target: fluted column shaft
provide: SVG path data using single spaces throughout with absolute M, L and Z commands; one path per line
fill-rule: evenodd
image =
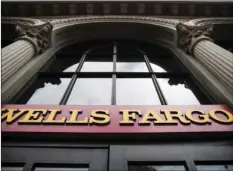
M 220 83 L 221 81 L 225 87 L 232 93 L 233 93 L 233 54 L 230 52 L 215 44 L 210 37 L 211 32 L 212 33 L 213 29 L 213 25 L 209 24 L 201 26 L 193 26 L 187 25 L 183 23 L 179 23 L 176 25 L 177 33 L 177 44 L 179 48 L 185 51 L 189 55 L 194 57 L 212 73 L 215 77 L 219 79 Z
M 233 90 L 233 54 L 210 41 L 208 40 L 200 40 L 193 48 L 193 54 L 196 59 L 197 59 L 208 69 L 223 83 L 229 87 L 232 92 Z
M 19 40 L 2 49 L 2 55 L 1 64 L 2 70 L 1 68 L 2 76 L 2 82 L 4 82 L 6 80 L 14 73 L 31 59 L 35 54 L 35 49 L 31 43 L 25 40 Z
M 19 37 L 15 42 L 8 46 L 2 49 L 2 82 L 6 81 L 13 74 L 24 65 L 32 58 L 37 55 L 42 53 L 51 46 L 51 36 L 53 25 L 52 27 L 51 23 L 47 22 L 40 25 L 29 25 L 21 23 L 17 23 L 16 29 L 19 33 Z

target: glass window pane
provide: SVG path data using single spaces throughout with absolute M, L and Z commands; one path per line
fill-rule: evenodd
M 116 94 L 117 98 L 116 101 L 118 105 L 153 105 L 160 104 L 160 101 L 155 89 L 152 79 L 148 78 L 136 78 L 138 79 L 130 78 L 125 78 L 121 79 L 117 79 L 116 88 Z
M 34 104 L 59 104 L 60 101 L 70 81 L 70 78 L 50 78 L 44 79 L 40 78 L 33 84 L 21 98 L 19 103 Z
M 145 62 L 117 62 L 116 67 L 116 71 L 119 72 L 148 72 L 148 69 Z
M 130 165 L 132 166 L 129 166 L 129 171 L 186 171 L 185 167 L 182 165 L 173 165 L 175 166 L 171 165 L 167 166 L 163 165 L 153 166 L 149 165 L 145 165 L 141 166 L 143 165 L 138 166 L 134 165 Z
M 133 48 L 120 46 L 117 50 L 118 50 L 117 58 L 116 69 L 117 72 L 148 72 L 148 69 L 145 62 L 143 54 Z
M 23 169 L 23 167 L 14 167 L 8 166 L 4 166 L 0 168 L 2 169 L 0 170 L 5 171 L 22 171 Z
M 103 46 L 89 52 L 86 57 L 84 63 L 82 67 L 81 72 L 113 72 L 113 47 L 112 45 L 110 46 Z
M 82 67 L 81 72 L 113 72 L 113 62 L 84 62 L 83 66 Z
M 70 66 L 62 71 L 65 72 L 75 72 L 77 68 L 79 63 L 75 64 L 71 66 Z
M 196 165 L 198 171 L 233 171 L 233 164 L 229 165 Z
M 152 68 L 153 72 L 167 72 L 167 71 L 158 65 L 151 63 L 150 64 Z
M 200 103 L 194 94 L 190 89 L 186 88 L 184 84 L 174 83 L 172 83 L 172 79 L 159 79 L 161 78 L 157 79 L 161 89 L 166 99 L 168 104 L 171 105 L 196 105 L 194 104 L 199 105 Z
M 88 168 L 78 168 L 64 167 L 36 167 L 34 171 L 88 171 Z
M 112 83 L 112 79 L 110 78 L 81 78 L 76 80 L 76 82 L 69 98 L 67 104 L 73 104 L 98 105 L 98 104 L 107 105 L 111 104 L 111 97 Z

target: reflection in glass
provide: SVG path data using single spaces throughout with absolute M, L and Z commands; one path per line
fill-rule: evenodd
M 166 99 L 168 104 L 171 105 L 181 105 L 179 104 L 186 105 L 193 105 L 197 104 L 199 105 L 200 103 L 194 94 L 190 89 L 186 88 L 184 84 L 179 84 L 178 82 L 174 82 L 173 79 L 157 79 L 161 89 Z
M 233 166 L 232 164 L 230 165 L 195 165 L 197 166 L 197 170 L 200 171 L 233 171 Z
M 148 78 L 137 78 L 135 79 L 131 78 L 127 79 L 123 78 L 124 79 L 117 79 L 116 86 L 116 97 L 117 95 L 116 101 L 118 105 L 145 105 L 160 104 L 160 101 L 153 84 L 152 79 Z
M 68 167 L 70 168 L 66 167 L 36 167 L 34 171 L 88 171 L 88 168 L 74 168 Z
M 67 104 L 77 104 L 92 105 L 96 105 L 100 104 L 104 105 L 111 104 L 111 97 L 112 83 L 112 79 L 108 78 L 81 78 L 76 80 L 76 82 L 69 98 Z
M 165 166 L 161 165 L 155 166 L 144 165 L 142 166 L 130 165 L 129 167 L 129 171 L 186 171 L 185 167 L 182 165 L 177 165 L 171 166 L 173 165 Z
M 119 72 L 148 72 L 148 69 L 145 62 L 117 62 L 116 65 L 116 71 Z
M 152 68 L 153 72 L 167 72 L 167 71 L 163 69 L 163 68 L 158 65 L 151 63 L 150 64 Z
M 68 78 L 57 78 L 59 83 L 51 84 L 51 82 L 45 82 L 44 81 L 43 86 L 39 87 L 30 98 L 27 103 L 28 104 L 59 104 L 60 101 L 70 81 L 70 79 Z
M 85 62 L 82 67 L 81 72 L 113 72 L 113 62 Z
M 8 166 L 4 167 L 5 166 L 1 167 L 1 170 L 4 171 L 22 171 L 23 169 L 23 167 L 12 167 Z
M 76 68 L 77 69 L 80 59 L 78 56 L 73 58 L 69 58 L 69 56 L 62 58 L 57 58 L 52 61 L 49 61 L 47 66 L 46 64 L 42 69 L 41 72 L 75 72 Z

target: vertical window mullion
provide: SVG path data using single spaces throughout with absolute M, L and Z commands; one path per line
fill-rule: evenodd
M 116 43 L 114 43 L 113 50 L 113 67 L 112 82 L 112 101 L 111 103 L 112 105 L 116 105 L 116 70 L 117 54 L 117 47 Z
M 155 74 L 152 74 L 152 80 L 154 84 L 155 88 L 157 92 L 162 105 L 167 105 L 167 102 L 164 95 L 163 94 L 163 93 L 159 85 L 156 77 Z
M 33 165 L 35 164 L 31 161 L 30 161 L 26 163 L 22 171 L 29 171 L 33 170 Z
M 82 57 L 78 66 L 73 76 L 72 77 L 72 78 L 62 98 L 59 104 L 60 105 L 65 105 L 67 102 L 71 92 L 74 86 L 77 79 L 77 73 L 80 72 L 81 69 L 84 63 L 86 57 L 88 53 L 89 52 L 90 52 L 90 50 L 87 52 L 85 52 Z
M 156 76 L 153 72 L 152 68 L 150 64 L 150 62 L 146 54 L 143 52 L 143 55 L 147 66 L 150 73 L 152 73 L 152 80 L 154 84 L 156 90 L 158 94 L 160 101 L 162 105 L 167 105 L 167 102 L 165 96 L 164 96 L 162 91 L 158 83 Z

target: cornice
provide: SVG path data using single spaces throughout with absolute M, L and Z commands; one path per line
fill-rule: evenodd
M 63 19 L 57 19 L 50 21 L 52 25 L 53 25 L 55 29 L 61 27 L 66 26 L 71 24 L 75 24 L 85 22 L 111 21 L 114 22 L 143 22 L 145 23 L 165 25 L 174 29 L 175 29 L 175 25 L 181 20 L 171 19 L 166 19 L 153 17 L 135 16 L 90 16 L 86 17 L 78 17 Z
M 21 23 L 33 26 L 41 25 L 47 22 L 50 22 L 54 27 L 54 29 L 59 27 L 64 26 L 71 24 L 75 24 L 87 21 L 116 21 L 114 22 L 120 21 L 125 22 L 123 21 L 140 22 L 156 23 L 165 25 L 176 28 L 174 26 L 180 22 L 184 22 L 186 25 L 195 26 L 200 26 L 205 25 L 210 23 L 213 24 L 233 24 L 233 17 L 228 17 L 208 18 L 200 18 L 194 19 L 187 21 L 187 19 L 173 19 L 158 17 L 137 16 L 120 16 L 122 15 L 116 16 L 118 15 L 114 16 L 110 15 L 112 16 L 89 16 L 75 17 L 71 17 L 59 19 L 37 19 L 33 18 L 17 17 L 2 17 L 1 22 L 4 23 L 14 24 Z
M 210 23 L 213 24 L 233 24 L 233 17 L 219 17 L 215 18 L 200 18 L 191 20 L 185 23 L 188 25 L 195 26 L 202 26 Z
M 74 15 L 78 16 L 91 15 L 127 15 L 131 16 L 133 15 L 156 16 L 175 16 L 206 17 L 232 17 L 233 15 L 232 11 L 233 7 L 233 4 L 231 0 L 225 1 L 217 0 L 219 1 L 201 1 L 203 0 L 189 1 L 185 0 L 181 1 L 153 1 L 155 0 L 147 1 L 114 1 L 63 1 L 29 1 L 31 0 L 23 1 L 17 1 L 4 1 L 2 4 L 2 16 L 20 16 L 24 17 L 31 16 L 70 16 Z
M 142 16 L 121 16 L 123 15 L 115 16 L 111 15 L 109 16 L 87 16 L 77 17 L 58 19 L 50 19 L 42 21 L 38 19 L 29 18 L 15 17 L 2 17 L 2 23 L 11 23 L 18 24 L 16 23 L 27 25 L 28 27 L 41 26 L 46 23 L 50 24 L 53 31 L 57 31 L 54 36 L 60 34 L 66 34 L 66 28 L 70 28 L 77 25 L 81 24 L 85 24 L 101 22 L 105 23 L 112 22 L 122 22 L 135 23 L 135 24 L 139 23 L 148 24 L 160 27 L 168 33 L 169 31 L 172 35 L 177 34 L 177 45 L 181 48 L 185 50 L 186 52 L 191 53 L 191 48 L 193 44 L 193 37 L 198 37 L 203 36 L 208 37 L 207 31 L 202 28 L 208 28 L 208 24 L 224 24 L 228 23 L 233 24 L 233 18 L 228 17 L 212 18 L 202 18 L 194 19 L 189 21 L 185 20 L 173 19 L 161 18 Z M 182 30 L 187 30 L 184 35 Z M 55 41 L 49 40 L 50 43 Z M 53 36 L 51 38 L 55 40 Z M 183 24 L 178 25 L 182 22 Z M 180 29 L 182 31 L 179 31 L 179 27 Z M 47 49 L 47 44 L 46 47 Z M 41 48 L 44 49 L 46 48 Z
M 38 19 L 31 18 L 19 17 L 2 17 L 1 19 L 1 23 L 13 24 L 22 23 L 29 25 L 33 26 L 31 25 L 34 25 L 35 26 L 44 24 L 45 22 Z

